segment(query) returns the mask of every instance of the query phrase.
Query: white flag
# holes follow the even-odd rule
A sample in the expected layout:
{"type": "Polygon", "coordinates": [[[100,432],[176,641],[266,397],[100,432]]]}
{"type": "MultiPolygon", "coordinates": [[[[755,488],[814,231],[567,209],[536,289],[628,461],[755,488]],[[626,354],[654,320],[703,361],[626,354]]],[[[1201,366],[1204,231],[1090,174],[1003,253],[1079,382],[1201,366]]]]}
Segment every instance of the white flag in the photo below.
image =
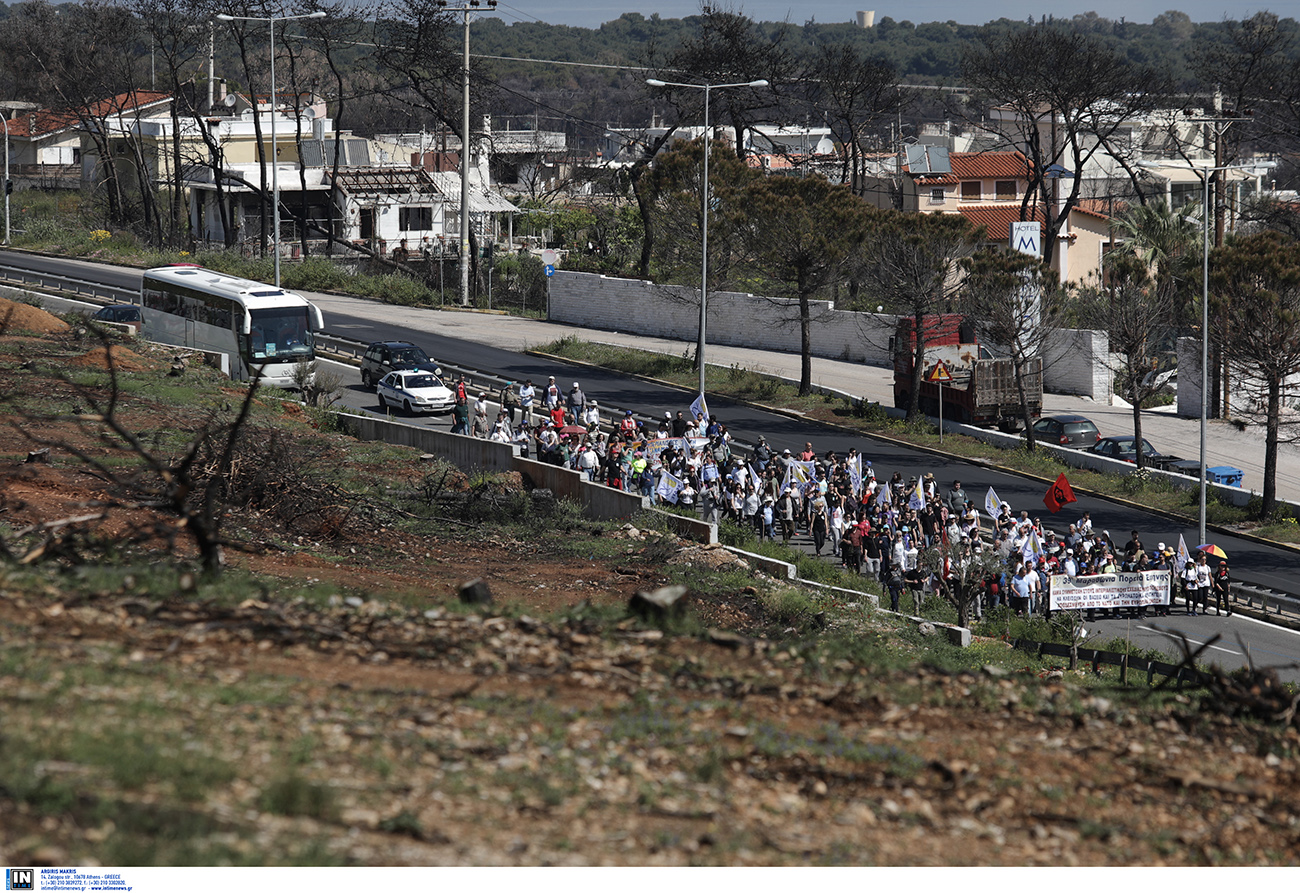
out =
{"type": "Polygon", "coordinates": [[[926,506],[926,502],[922,482],[918,480],[916,485],[909,495],[908,507],[918,511],[924,510],[926,506]]]}
{"type": "Polygon", "coordinates": [[[676,504],[678,501],[678,495],[684,483],[681,480],[670,473],[664,471],[659,480],[656,492],[659,497],[664,500],[676,504]]]}
{"type": "Polygon", "coordinates": [[[1024,543],[1021,551],[1022,557],[1025,562],[1033,561],[1037,563],[1042,561],[1044,554],[1036,529],[1031,528],[1030,532],[1024,543]]]}
{"type": "Polygon", "coordinates": [[[707,420],[709,417],[708,409],[704,394],[701,392],[694,402],[690,405],[690,411],[697,420],[702,419],[707,420]]]}
{"type": "Polygon", "coordinates": [[[1174,567],[1177,574],[1181,575],[1186,564],[1191,560],[1191,556],[1182,534],[1180,534],[1178,548],[1174,562],[1174,567]]]}
{"type": "Polygon", "coordinates": [[[860,466],[860,456],[855,456],[851,461],[847,463],[848,474],[853,495],[856,498],[860,496],[862,488],[862,480],[860,466]]]}
{"type": "Polygon", "coordinates": [[[991,486],[986,494],[985,505],[986,512],[992,520],[996,520],[1000,514],[1001,503],[997,495],[991,486]]]}
{"type": "Polygon", "coordinates": [[[891,505],[892,499],[890,486],[886,484],[880,487],[876,497],[877,506],[883,509],[891,505]]]}

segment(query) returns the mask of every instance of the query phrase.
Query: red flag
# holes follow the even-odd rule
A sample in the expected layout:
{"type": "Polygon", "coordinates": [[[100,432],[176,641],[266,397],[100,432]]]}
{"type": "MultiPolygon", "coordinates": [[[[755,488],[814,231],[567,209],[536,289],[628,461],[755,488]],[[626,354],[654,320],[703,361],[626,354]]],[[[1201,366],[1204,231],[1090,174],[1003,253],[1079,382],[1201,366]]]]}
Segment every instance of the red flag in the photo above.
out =
{"type": "Polygon", "coordinates": [[[1063,505],[1077,501],[1070,485],[1064,473],[1061,473],[1056,480],[1049,488],[1043,500],[1050,512],[1057,513],[1063,505]]]}

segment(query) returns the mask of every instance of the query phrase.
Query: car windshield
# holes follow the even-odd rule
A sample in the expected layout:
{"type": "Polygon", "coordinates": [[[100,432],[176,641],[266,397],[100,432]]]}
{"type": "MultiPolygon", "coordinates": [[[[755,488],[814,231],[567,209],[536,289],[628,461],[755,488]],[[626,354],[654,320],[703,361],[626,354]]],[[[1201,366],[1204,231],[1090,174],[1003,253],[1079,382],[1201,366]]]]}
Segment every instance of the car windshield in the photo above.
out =
{"type": "Polygon", "coordinates": [[[432,388],[440,386],[441,384],[437,377],[431,374],[423,374],[419,375],[410,375],[405,378],[405,387],[412,389],[432,388]]]}
{"type": "Polygon", "coordinates": [[[1089,433],[1097,429],[1090,423],[1069,423],[1064,426],[1065,433],[1070,434],[1089,433]]]}
{"type": "Polygon", "coordinates": [[[305,306],[250,311],[252,322],[250,337],[250,350],[253,360],[294,360],[312,356],[314,343],[305,306]]]}
{"type": "Polygon", "coordinates": [[[394,363],[413,365],[429,362],[429,358],[423,349],[416,347],[404,348],[392,350],[392,358],[394,363]]]}

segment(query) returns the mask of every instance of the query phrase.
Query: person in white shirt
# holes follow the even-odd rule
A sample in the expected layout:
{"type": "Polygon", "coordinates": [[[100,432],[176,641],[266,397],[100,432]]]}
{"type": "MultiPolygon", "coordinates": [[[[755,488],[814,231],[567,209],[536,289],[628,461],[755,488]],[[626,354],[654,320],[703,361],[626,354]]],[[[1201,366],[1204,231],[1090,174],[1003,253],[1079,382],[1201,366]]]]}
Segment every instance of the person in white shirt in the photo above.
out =
{"type": "Polygon", "coordinates": [[[1207,557],[1204,552],[1197,556],[1195,567],[1197,591],[1200,608],[1200,613],[1203,617],[1207,613],[1209,597],[1212,584],[1212,573],[1208,565],[1207,557]]]}
{"type": "Polygon", "coordinates": [[[590,447],[583,447],[578,457],[578,463],[580,470],[586,473],[588,480],[593,482],[597,480],[599,465],[599,458],[595,449],[590,447]]]}
{"type": "Polygon", "coordinates": [[[1189,559],[1184,566],[1181,576],[1184,586],[1184,597],[1188,615],[1196,616],[1196,604],[1198,600],[1198,576],[1195,562],[1189,559]]]}
{"type": "Polygon", "coordinates": [[[598,429],[602,423],[599,406],[597,401],[592,399],[583,413],[582,423],[590,430],[598,429]]]}
{"type": "Polygon", "coordinates": [[[1034,562],[1028,562],[1026,568],[1025,577],[1029,585],[1030,595],[1030,613],[1037,613],[1040,609],[1040,603],[1042,583],[1041,575],[1036,571],[1034,562]]]}
{"type": "Polygon", "coordinates": [[[523,420],[531,425],[533,421],[533,409],[536,392],[530,379],[524,382],[519,388],[519,397],[523,420]]]}

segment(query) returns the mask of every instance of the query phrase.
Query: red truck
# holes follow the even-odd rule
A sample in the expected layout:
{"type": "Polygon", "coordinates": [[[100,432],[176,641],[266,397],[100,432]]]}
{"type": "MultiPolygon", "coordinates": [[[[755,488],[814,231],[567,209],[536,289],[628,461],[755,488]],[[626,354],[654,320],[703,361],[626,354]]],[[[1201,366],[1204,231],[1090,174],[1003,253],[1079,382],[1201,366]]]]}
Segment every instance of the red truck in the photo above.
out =
{"type": "MultiPolygon", "coordinates": [[[[978,342],[974,326],[960,313],[923,316],[922,328],[925,351],[919,394],[919,408],[928,415],[938,415],[940,386],[923,380],[937,361],[942,360],[952,376],[952,381],[943,385],[943,414],[945,419],[1014,431],[1022,427],[1021,405],[1012,359],[996,357],[978,342]]],[[[894,363],[894,406],[907,410],[915,381],[915,317],[899,318],[891,346],[894,363]]],[[[1031,418],[1041,416],[1043,391],[1041,358],[1032,358],[1025,363],[1024,385],[1031,418]]]]}

